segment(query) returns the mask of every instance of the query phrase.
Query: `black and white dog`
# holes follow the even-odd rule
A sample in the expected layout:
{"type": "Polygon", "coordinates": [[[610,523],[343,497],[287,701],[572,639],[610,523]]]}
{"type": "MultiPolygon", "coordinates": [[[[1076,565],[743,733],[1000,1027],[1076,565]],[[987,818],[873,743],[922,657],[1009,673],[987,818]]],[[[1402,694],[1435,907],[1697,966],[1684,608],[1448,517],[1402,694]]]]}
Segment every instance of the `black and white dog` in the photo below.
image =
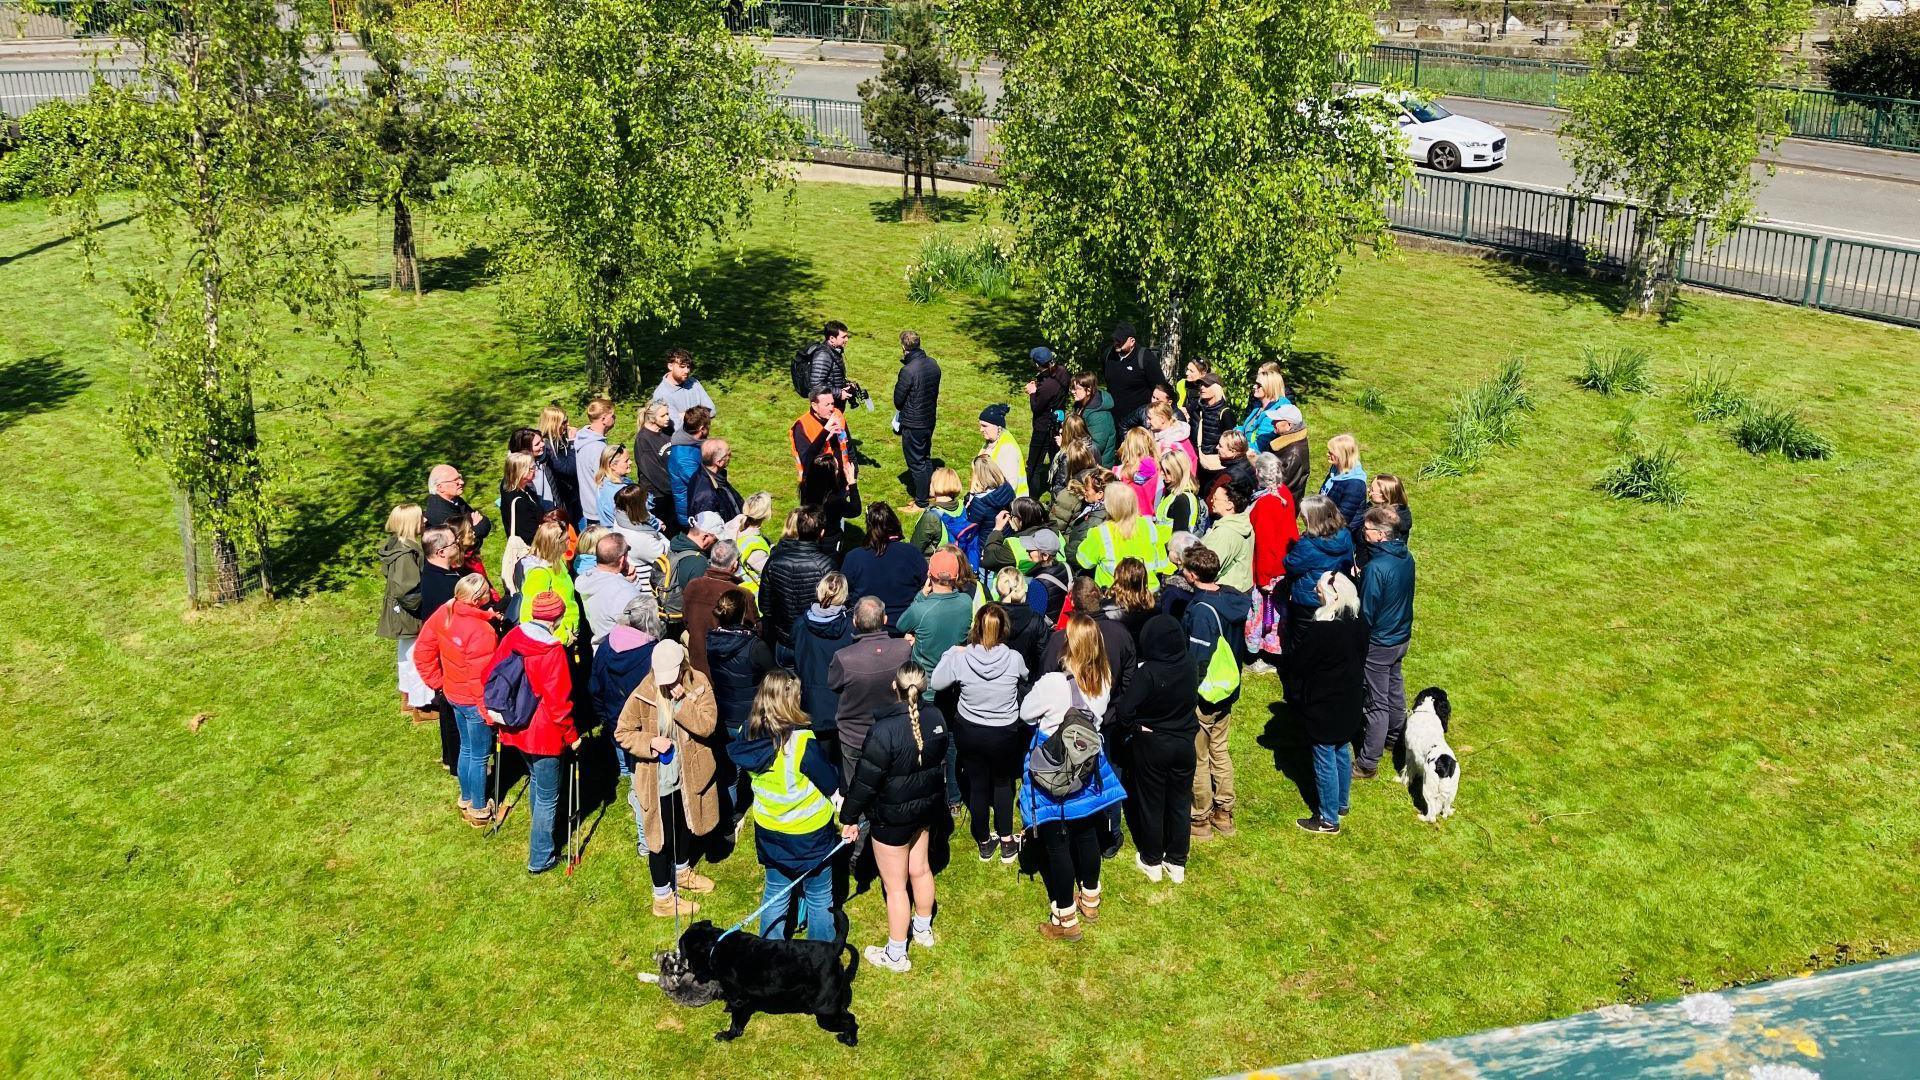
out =
{"type": "Polygon", "coordinates": [[[1421,820],[1427,822],[1452,816],[1459,782],[1460,764],[1446,738],[1450,722],[1450,702],[1444,689],[1430,687],[1419,692],[1404,733],[1406,768],[1399,778],[1411,790],[1419,793],[1424,809],[1421,820]]]}
{"type": "Polygon", "coordinates": [[[702,985],[712,985],[730,1013],[731,1025],[714,1036],[722,1042],[738,1038],[755,1011],[776,1014],[812,1013],[821,1029],[834,1032],[840,1042],[848,1046],[857,1045],[857,1022],[850,1010],[853,980],[860,960],[857,952],[843,941],[784,940],[767,939],[746,932],[725,935],[709,920],[694,922],[682,935],[677,949],[692,978],[702,985]],[[842,951],[850,958],[843,967],[840,961],[842,951]]]}

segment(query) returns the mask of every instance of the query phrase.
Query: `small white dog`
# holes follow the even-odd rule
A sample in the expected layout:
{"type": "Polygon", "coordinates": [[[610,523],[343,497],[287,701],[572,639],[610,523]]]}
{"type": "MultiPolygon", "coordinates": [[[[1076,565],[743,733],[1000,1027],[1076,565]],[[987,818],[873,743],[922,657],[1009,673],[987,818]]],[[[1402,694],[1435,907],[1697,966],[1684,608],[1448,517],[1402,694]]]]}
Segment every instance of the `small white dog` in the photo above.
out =
{"type": "Polygon", "coordinates": [[[1446,738],[1450,720],[1450,703],[1445,691],[1435,686],[1419,691],[1404,734],[1406,768],[1399,780],[1410,789],[1418,791],[1426,809],[1420,820],[1427,822],[1452,816],[1459,782],[1460,765],[1446,738]]]}

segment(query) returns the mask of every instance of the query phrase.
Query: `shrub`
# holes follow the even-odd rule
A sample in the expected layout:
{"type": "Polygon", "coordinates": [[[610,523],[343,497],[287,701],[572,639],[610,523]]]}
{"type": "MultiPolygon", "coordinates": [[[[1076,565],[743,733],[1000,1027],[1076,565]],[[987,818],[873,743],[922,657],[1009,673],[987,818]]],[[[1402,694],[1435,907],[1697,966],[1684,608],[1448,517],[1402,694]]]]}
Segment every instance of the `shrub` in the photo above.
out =
{"type": "Polygon", "coordinates": [[[1617,499],[1628,499],[1669,506],[1679,505],[1687,497],[1687,485],[1675,450],[1670,447],[1662,446],[1649,450],[1633,450],[1604,474],[1598,483],[1598,487],[1617,499]]]}
{"type": "Polygon", "coordinates": [[[1607,396],[1628,393],[1645,393],[1652,388],[1650,369],[1652,357],[1646,350],[1632,347],[1624,347],[1601,352],[1590,348],[1583,351],[1584,365],[1583,371],[1576,381],[1579,385],[1607,396]]]}
{"type": "Polygon", "coordinates": [[[1806,425],[1796,410],[1789,407],[1755,405],[1740,414],[1732,429],[1733,440],[1744,449],[1756,455],[1778,453],[1791,460],[1814,460],[1827,458],[1832,452],[1832,443],[1806,425]]]}
{"type": "Polygon", "coordinates": [[[918,260],[909,266],[906,275],[907,297],[913,303],[930,303],[948,291],[962,289],[989,299],[1005,298],[1013,289],[1012,255],[1009,245],[995,233],[983,231],[965,246],[955,242],[948,233],[935,232],[923,240],[918,260]]]}
{"type": "Polygon", "coordinates": [[[1703,423],[1727,419],[1740,415],[1751,407],[1748,399],[1734,384],[1731,372],[1715,364],[1693,371],[1683,386],[1680,397],[1696,421],[1703,423]]]}
{"type": "Polygon", "coordinates": [[[1920,8],[1900,16],[1857,20],[1852,29],[1843,31],[1835,37],[1826,67],[1829,85],[1837,92],[1912,99],[1920,97],[1920,8]]]}
{"type": "Polygon", "coordinates": [[[1421,470],[1421,476],[1462,476],[1476,471],[1490,447],[1510,445],[1517,439],[1519,415],[1532,409],[1533,403],[1525,388],[1525,363],[1517,358],[1508,361],[1494,377],[1478,385],[1457,402],[1449,416],[1445,441],[1440,453],[1421,470]]]}
{"type": "Polygon", "coordinates": [[[28,111],[18,122],[18,133],[0,148],[0,201],[13,201],[27,195],[50,193],[67,186],[65,178],[75,150],[90,139],[91,114],[75,103],[62,100],[48,100],[28,111]]]}
{"type": "Polygon", "coordinates": [[[1356,396],[1354,403],[1364,410],[1376,414],[1385,414],[1388,410],[1388,406],[1384,397],[1378,389],[1371,386],[1362,388],[1356,396]]]}

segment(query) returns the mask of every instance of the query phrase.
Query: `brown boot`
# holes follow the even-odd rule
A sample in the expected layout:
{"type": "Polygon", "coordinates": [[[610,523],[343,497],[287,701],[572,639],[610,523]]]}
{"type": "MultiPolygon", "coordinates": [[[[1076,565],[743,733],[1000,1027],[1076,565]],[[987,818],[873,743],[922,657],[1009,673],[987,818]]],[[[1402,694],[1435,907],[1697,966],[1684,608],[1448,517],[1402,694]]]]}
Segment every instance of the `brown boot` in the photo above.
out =
{"type": "Polygon", "coordinates": [[[671,893],[667,896],[655,898],[652,907],[653,915],[671,919],[676,913],[675,907],[678,906],[678,913],[682,918],[690,916],[699,910],[699,904],[671,893]]]}
{"type": "Polygon", "coordinates": [[[1210,818],[1199,818],[1191,820],[1191,839],[1197,843],[1212,840],[1214,833],[1210,818]]]}
{"type": "Polygon", "coordinates": [[[680,890],[697,893],[711,893],[714,889],[714,883],[711,879],[697,873],[689,867],[678,873],[677,885],[680,890]]]}
{"type": "Polygon", "coordinates": [[[1091,894],[1081,891],[1077,893],[1076,902],[1079,918],[1083,921],[1090,924],[1098,921],[1101,900],[1098,894],[1091,894]]]}
{"type": "Polygon", "coordinates": [[[1064,912],[1052,909],[1050,919],[1039,925],[1039,931],[1047,940],[1074,942],[1081,940],[1082,932],[1079,923],[1079,915],[1075,907],[1068,907],[1064,912]]]}
{"type": "Polygon", "coordinates": [[[1235,835],[1236,831],[1231,810],[1216,807],[1212,812],[1211,819],[1211,825],[1214,832],[1223,837],[1229,837],[1235,835]]]}

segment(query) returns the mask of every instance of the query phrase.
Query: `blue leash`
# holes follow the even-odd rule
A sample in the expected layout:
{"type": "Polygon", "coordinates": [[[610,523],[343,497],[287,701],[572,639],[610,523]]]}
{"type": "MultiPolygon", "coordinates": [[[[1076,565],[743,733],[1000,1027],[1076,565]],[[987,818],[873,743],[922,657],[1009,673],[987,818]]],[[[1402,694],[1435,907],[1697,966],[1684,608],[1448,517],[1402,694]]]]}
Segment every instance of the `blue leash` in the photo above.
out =
{"type": "Polygon", "coordinates": [[[842,838],[829,853],[813,866],[791,880],[786,887],[720,935],[719,941],[742,929],[747,923],[752,922],[783,902],[800,883],[830,862],[840,849],[846,847],[851,841],[842,838]]]}

